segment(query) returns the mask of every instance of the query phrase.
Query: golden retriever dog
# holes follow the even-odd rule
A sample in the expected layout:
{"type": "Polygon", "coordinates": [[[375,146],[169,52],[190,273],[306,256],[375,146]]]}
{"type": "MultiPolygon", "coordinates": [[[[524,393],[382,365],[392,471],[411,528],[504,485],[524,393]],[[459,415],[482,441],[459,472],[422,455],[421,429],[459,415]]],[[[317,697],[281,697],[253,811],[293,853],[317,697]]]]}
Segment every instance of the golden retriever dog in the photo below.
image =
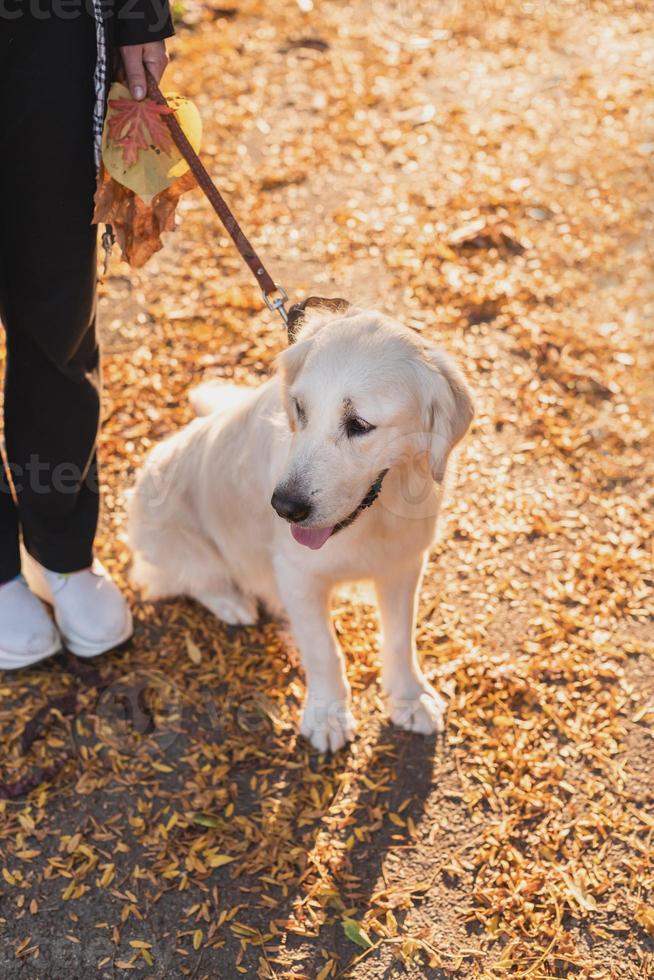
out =
{"type": "Polygon", "coordinates": [[[152,599],[181,595],[191,596],[228,624],[250,624],[257,620],[259,602],[274,615],[288,617],[300,651],[307,685],[300,731],[318,751],[339,750],[355,733],[345,667],[330,616],[330,595],[341,585],[367,579],[375,585],[382,621],[381,677],[391,720],[402,728],[426,734],[442,731],[445,702],[424,677],[417,656],[414,636],[418,596],[428,551],[434,540],[448,456],[472,423],[472,400],[461,372],[441,349],[381,313],[352,309],[340,314],[319,309],[305,315],[295,343],[278,357],[278,373],[256,390],[216,382],[204,384],[190,394],[199,418],[152,450],[138,479],[129,503],[129,533],[134,556],[132,580],[152,599]]]}

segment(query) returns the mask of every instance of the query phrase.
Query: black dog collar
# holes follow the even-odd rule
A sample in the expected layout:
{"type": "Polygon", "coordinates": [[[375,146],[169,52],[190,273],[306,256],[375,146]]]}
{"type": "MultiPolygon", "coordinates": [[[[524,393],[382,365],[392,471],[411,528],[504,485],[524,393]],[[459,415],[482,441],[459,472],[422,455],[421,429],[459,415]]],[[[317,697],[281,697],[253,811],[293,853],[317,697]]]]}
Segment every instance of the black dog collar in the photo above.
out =
{"type": "Polygon", "coordinates": [[[365,496],[357,508],[346,518],[335,526],[333,530],[332,535],[345,528],[351,525],[361,513],[375,502],[381,491],[383,481],[389,469],[386,469],[381,472],[373,483],[365,496]]]}

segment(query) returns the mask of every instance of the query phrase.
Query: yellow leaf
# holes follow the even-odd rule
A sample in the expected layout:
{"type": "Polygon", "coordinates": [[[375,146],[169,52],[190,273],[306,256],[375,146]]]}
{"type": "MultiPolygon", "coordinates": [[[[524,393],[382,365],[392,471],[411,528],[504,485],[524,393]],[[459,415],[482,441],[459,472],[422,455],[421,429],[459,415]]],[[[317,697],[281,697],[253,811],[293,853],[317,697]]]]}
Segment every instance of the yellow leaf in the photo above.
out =
{"type": "MultiPolygon", "coordinates": [[[[108,105],[102,143],[102,159],[107,172],[118,182],[138,195],[145,204],[149,204],[155,196],[165,190],[179,177],[186,173],[189,168],[176,146],[172,145],[168,151],[152,147],[140,150],[135,163],[125,166],[122,147],[109,136],[109,124],[118,110],[111,105],[118,100],[132,100],[129,91],[122,83],[114,83],[109,90],[108,105]]],[[[201,118],[197,109],[191,101],[173,93],[167,93],[167,100],[190,143],[197,152],[200,148],[202,129],[201,118]]]]}
{"type": "Polygon", "coordinates": [[[654,909],[653,909],[641,904],[635,914],[635,919],[639,924],[650,936],[654,937],[654,909]]]}
{"type": "Polygon", "coordinates": [[[115,866],[113,863],[109,863],[105,868],[99,882],[100,887],[107,887],[112,881],[115,875],[115,866]]]}
{"type": "Polygon", "coordinates": [[[73,878],[67,887],[64,891],[62,895],[63,900],[69,900],[73,898],[77,887],[77,882],[73,878]]]}
{"type": "Polygon", "coordinates": [[[227,855],[217,854],[218,855],[213,855],[208,858],[207,862],[211,868],[218,868],[231,862],[235,860],[235,858],[227,855]]]}
{"type": "Polygon", "coordinates": [[[190,660],[196,665],[200,665],[202,661],[202,653],[200,649],[188,634],[185,637],[187,652],[190,660]]]}
{"type": "Polygon", "coordinates": [[[193,934],[193,939],[192,941],[194,950],[199,950],[202,944],[203,940],[203,933],[201,929],[196,929],[193,934]]]}
{"type": "Polygon", "coordinates": [[[392,937],[396,937],[398,932],[397,921],[391,909],[388,909],[386,913],[386,924],[389,936],[392,937]]]}
{"type": "Polygon", "coordinates": [[[562,870],[561,874],[566,885],[568,892],[576,901],[580,907],[586,911],[597,911],[597,905],[593,896],[588,892],[586,883],[581,873],[577,874],[575,879],[562,870]]]}

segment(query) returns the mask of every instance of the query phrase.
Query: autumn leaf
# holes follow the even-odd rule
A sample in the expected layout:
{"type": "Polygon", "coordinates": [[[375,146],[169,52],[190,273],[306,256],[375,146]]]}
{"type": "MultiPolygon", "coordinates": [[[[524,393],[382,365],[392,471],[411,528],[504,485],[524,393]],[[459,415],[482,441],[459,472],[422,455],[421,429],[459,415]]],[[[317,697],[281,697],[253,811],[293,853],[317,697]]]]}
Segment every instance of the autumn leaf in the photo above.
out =
{"type": "Polygon", "coordinates": [[[226,822],[222,817],[200,812],[192,812],[187,814],[187,818],[197,825],[209,828],[221,828],[225,826],[226,822]]]}
{"type": "Polygon", "coordinates": [[[638,923],[650,936],[654,937],[654,909],[653,909],[643,904],[640,905],[635,914],[635,918],[638,923]]]}
{"type": "Polygon", "coordinates": [[[111,112],[108,121],[109,136],[116,146],[120,147],[125,167],[129,168],[136,163],[140,152],[149,148],[168,152],[172,145],[172,139],[169,131],[161,117],[172,114],[172,109],[167,106],[160,105],[148,99],[137,101],[130,98],[109,99],[108,107],[111,112]]]}
{"type": "Polygon", "coordinates": [[[195,186],[195,178],[188,172],[168,186],[146,204],[139,195],[112,178],[103,166],[95,196],[94,222],[111,224],[125,260],[134,268],[141,268],[152,255],[163,247],[161,233],[174,230],[176,208],[180,195],[195,186]]]}
{"type": "Polygon", "coordinates": [[[131,100],[128,89],[119,83],[114,83],[110,90],[102,144],[102,159],[105,171],[120,185],[131,190],[145,205],[150,205],[156,197],[174,185],[175,181],[187,173],[190,167],[174,143],[164,117],[173,113],[192,146],[198,152],[201,143],[202,125],[198,110],[192,102],[174,93],[165,93],[169,106],[161,106],[150,101],[138,102],[131,100]]]}
{"type": "Polygon", "coordinates": [[[187,634],[185,638],[187,651],[190,660],[197,665],[201,664],[202,660],[202,653],[200,649],[190,636],[187,634]]]}
{"type": "Polygon", "coordinates": [[[216,854],[209,856],[208,861],[209,867],[214,868],[218,868],[230,863],[236,859],[232,856],[221,854],[216,854]]]}
{"type": "Polygon", "coordinates": [[[595,900],[588,890],[587,876],[580,869],[574,877],[561,870],[561,875],[565,884],[569,894],[584,911],[597,911],[597,905],[595,900]]]}

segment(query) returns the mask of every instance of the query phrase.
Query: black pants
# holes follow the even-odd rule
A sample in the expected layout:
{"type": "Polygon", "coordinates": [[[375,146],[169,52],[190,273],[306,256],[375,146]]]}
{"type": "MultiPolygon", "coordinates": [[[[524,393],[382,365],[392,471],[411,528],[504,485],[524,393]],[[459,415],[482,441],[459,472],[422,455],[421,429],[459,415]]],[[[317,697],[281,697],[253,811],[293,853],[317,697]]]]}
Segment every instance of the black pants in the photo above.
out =
{"type": "Polygon", "coordinates": [[[0,316],[5,327],[7,351],[4,410],[5,449],[17,504],[11,494],[5,467],[0,466],[0,583],[19,573],[19,530],[29,552],[51,571],[72,572],[90,565],[98,514],[98,484],[95,448],[99,419],[99,355],[95,330],[96,228],[91,225],[95,177],[91,125],[94,96],[95,39],[93,19],[87,12],[75,19],[21,17],[10,21],[0,17],[0,316]]]}

